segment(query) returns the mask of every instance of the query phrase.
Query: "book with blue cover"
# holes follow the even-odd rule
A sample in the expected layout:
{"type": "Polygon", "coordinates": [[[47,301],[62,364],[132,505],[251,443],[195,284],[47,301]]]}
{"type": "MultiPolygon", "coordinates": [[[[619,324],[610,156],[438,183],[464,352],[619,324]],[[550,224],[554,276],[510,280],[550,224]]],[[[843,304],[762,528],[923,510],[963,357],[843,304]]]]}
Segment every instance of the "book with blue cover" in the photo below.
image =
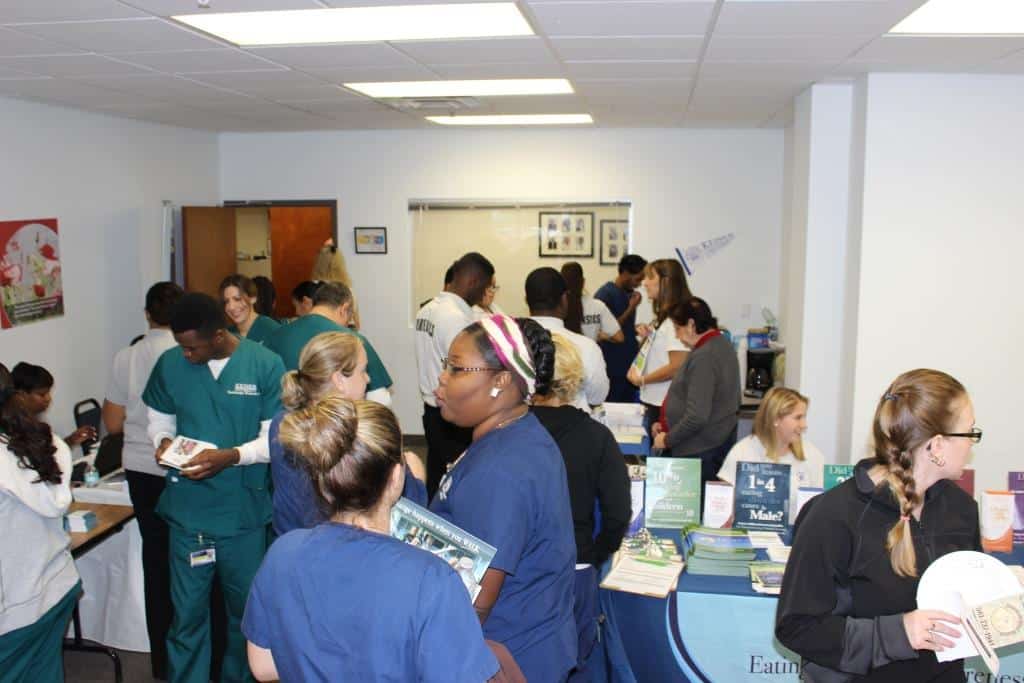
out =
{"type": "Polygon", "coordinates": [[[646,462],[645,523],[646,527],[680,529],[690,525],[700,524],[701,460],[692,458],[649,457],[646,462]]]}
{"type": "Polygon", "coordinates": [[[788,518],[790,475],[790,465],[767,462],[742,462],[737,462],[734,509],[734,528],[782,532],[786,530],[788,518]]]}

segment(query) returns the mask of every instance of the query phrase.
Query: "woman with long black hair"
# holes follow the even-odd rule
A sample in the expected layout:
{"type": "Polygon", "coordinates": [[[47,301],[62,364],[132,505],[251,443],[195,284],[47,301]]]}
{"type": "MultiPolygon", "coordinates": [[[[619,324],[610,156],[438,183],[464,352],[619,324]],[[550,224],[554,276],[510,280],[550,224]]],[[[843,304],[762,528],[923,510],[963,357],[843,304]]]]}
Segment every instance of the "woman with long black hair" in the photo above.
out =
{"type": "Polygon", "coordinates": [[[14,386],[8,369],[0,364],[0,527],[3,531],[0,549],[0,679],[46,683],[63,681],[62,640],[75,603],[81,592],[80,580],[69,550],[69,538],[63,527],[63,517],[72,500],[70,488],[71,457],[69,447],[54,435],[47,424],[36,420],[14,397],[14,386]]]}

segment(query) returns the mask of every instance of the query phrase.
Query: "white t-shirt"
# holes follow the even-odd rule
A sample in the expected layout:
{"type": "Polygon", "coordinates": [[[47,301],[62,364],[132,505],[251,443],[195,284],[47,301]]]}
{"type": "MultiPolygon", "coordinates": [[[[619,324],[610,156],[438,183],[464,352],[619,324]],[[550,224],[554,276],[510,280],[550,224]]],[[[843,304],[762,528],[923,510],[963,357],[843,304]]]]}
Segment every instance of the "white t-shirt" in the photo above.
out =
{"type": "Polygon", "coordinates": [[[581,331],[584,336],[596,341],[599,331],[610,337],[622,330],[617,320],[605,303],[590,296],[581,296],[582,314],[581,331]]]}
{"type": "MultiPolygon", "coordinates": [[[[642,374],[648,374],[669,364],[669,352],[683,352],[688,351],[687,347],[676,337],[674,324],[667,317],[649,336],[643,343],[634,364],[639,368],[642,374]],[[637,362],[642,358],[642,364],[637,362]]],[[[661,382],[647,383],[640,389],[640,399],[643,403],[656,406],[661,406],[664,400],[671,382],[670,378],[661,382]]]]}
{"type": "MultiPolygon", "coordinates": [[[[823,487],[823,477],[824,457],[820,450],[804,437],[802,441],[805,460],[797,461],[790,451],[783,455],[775,462],[790,466],[790,516],[796,509],[798,489],[802,487],[823,487]]],[[[766,456],[766,449],[758,437],[752,434],[737,442],[729,452],[717,475],[719,479],[735,485],[737,466],[737,462],[750,462],[763,463],[770,462],[766,456]]],[[[790,519],[789,524],[796,520],[790,519]]]]}
{"type": "Polygon", "coordinates": [[[125,408],[124,441],[122,460],[125,469],[163,477],[167,471],[155,463],[153,443],[147,434],[148,424],[147,408],[141,398],[155,364],[163,353],[176,345],[172,332],[166,329],[150,329],[143,338],[134,345],[122,349],[115,355],[106,394],[106,400],[125,408]]]}
{"type": "Polygon", "coordinates": [[[600,348],[595,341],[565,328],[563,320],[557,318],[544,316],[532,316],[533,319],[550,332],[560,334],[570,341],[578,349],[583,365],[584,377],[582,385],[573,403],[575,407],[589,413],[591,405],[601,405],[607,397],[610,387],[605,361],[600,348]]]}
{"type": "Polygon", "coordinates": [[[442,292],[423,306],[417,314],[415,324],[415,348],[418,371],[418,381],[422,399],[426,404],[436,407],[436,400],[433,394],[439,383],[442,360],[448,356],[449,347],[456,336],[466,327],[474,322],[474,316],[471,308],[461,296],[450,292],[442,292]]]}

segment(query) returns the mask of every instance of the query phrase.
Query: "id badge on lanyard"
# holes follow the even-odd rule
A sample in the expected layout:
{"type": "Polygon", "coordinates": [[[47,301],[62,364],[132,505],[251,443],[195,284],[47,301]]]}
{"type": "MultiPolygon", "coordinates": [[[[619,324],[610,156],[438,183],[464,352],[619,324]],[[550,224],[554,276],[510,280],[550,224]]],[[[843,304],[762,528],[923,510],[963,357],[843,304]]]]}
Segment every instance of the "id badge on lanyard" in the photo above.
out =
{"type": "Polygon", "coordinates": [[[191,568],[197,568],[216,563],[216,551],[213,540],[206,540],[201,532],[197,538],[199,545],[203,545],[207,544],[210,546],[200,550],[189,553],[189,562],[191,568]]]}

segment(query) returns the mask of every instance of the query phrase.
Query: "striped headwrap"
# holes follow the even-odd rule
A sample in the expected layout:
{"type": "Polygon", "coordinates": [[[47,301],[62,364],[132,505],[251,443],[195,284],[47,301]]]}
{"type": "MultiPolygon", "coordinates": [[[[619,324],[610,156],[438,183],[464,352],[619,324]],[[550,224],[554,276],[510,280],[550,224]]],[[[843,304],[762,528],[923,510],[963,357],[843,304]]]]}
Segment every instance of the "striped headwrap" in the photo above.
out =
{"type": "Polygon", "coordinates": [[[520,328],[513,318],[499,313],[479,321],[502,365],[508,370],[516,374],[525,382],[527,389],[527,399],[533,396],[536,390],[536,374],[529,350],[520,328]]]}

